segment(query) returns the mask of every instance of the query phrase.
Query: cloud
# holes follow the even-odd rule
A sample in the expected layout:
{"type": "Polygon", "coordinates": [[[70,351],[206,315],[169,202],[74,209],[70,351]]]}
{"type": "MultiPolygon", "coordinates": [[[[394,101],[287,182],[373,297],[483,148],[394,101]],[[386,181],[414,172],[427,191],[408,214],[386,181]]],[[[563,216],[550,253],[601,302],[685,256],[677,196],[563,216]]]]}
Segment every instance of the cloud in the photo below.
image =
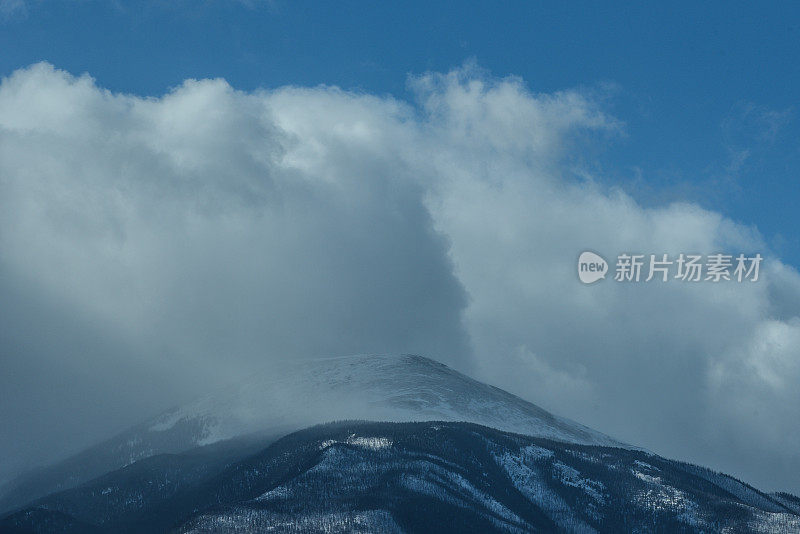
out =
{"type": "Polygon", "coordinates": [[[726,469],[767,487],[796,487],[796,481],[784,471],[786,465],[800,466],[795,437],[800,425],[794,423],[800,394],[786,384],[799,380],[798,345],[791,340],[800,332],[798,322],[798,272],[770,256],[760,283],[725,285],[661,285],[601,283],[588,289],[575,281],[576,256],[583,250],[598,250],[612,260],[621,252],[660,253],[735,251],[770,253],[757,231],[686,202],[645,209],[623,191],[604,188],[586,172],[575,178],[566,164],[570,137],[582,129],[617,129],[616,125],[578,94],[532,95],[517,81],[456,80],[453,73],[423,83],[434,92],[422,98],[425,112],[435,125],[424,159],[432,164],[428,202],[437,230],[449,237],[457,275],[471,297],[464,317],[483,376],[545,406],[662,453],[726,469]]]}
{"type": "Polygon", "coordinates": [[[161,99],[142,99],[103,92],[87,77],[73,78],[44,64],[19,72],[4,82],[0,94],[3,134],[4,214],[3,257],[9,268],[33,278],[86,313],[114,319],[121,332],[133,338],[149,333],[172,350],[192,355],[232,353],[262,357],[262,352],[320,353],[362,350],[420,350],[430,346],[445,354],[465,353],[458,311],[466,303],[463,290],[452,275],[444,239],[433,231],[417,185],[396,166],[389,147],[406,135],[380,102],[367,103],[333,90],[316,93],[317,109],[304,105],[304,93],[246,95],[233,90],[222,80],[189,81],[161,99]],[[318,132],[305,131],[327,105],[341,113],[318,132]]]}
{"type": "MultiPolygon", "coordinates": [[[[470,356],[469,345],[460,320],[467,296],[452,272],[445,238],[434,231],[419,186],[395,154],[394,147],[408,145],[404,105],[350,95],[334,89],[248,94],[237,92],[221,80],[189,81],[158,100],[113,94],[98,88],[90,77],[74,77],[41,63],[6,78],[0,88],[0,282],[10,294],[19,286],[29,287],[93,327],[81,335],[90,338],[99,331],[119,344],[119,350],[58,339],[31,347],[26,341],[37,330],[6,330],[5,358],[13,359],[16,371],[3,374],[3,382],[31,381],[65,365],[62,359],[78,351],[75,389],[125,389],[132,366],[138,375],[173,376],[174,386],[147,397],[125,399],[140,410],[171,404],[275,359],[366,352],[431,352],[452,363],[470,356]]],[[[35,385],[8,398],[6,418],[16,420],[21,408],[40,403],[53,409],[51,419],[90,417],[91,409],[78,403],[58,411],[35,385]]],[[[64,311],[51,312],[45,307],[34,315],[49,319],[37,331],[59,330],[64,311]]],[[[107,424],[133,423],[135,409],[125,408],[107,424]]],[[[2,441],[25,441],[23,431],[2,441]]],[[[95,403],[95,396],[87,394],[85,404],[95,403]]],[[[49,426],[41,417],[31,425],[49,426]]]]}
{"type": "MultiPolygon", "coordinates": [[[[580,165],[582,150],[620,133],[624,127],[584,91],[533,94],[519,78],[495,79],[473,67],[412,78],[413,103],[328,87],[287,87],[244,94],[221,80],[191,80],[158,99],[114,94],[99,88],[90,77],[74,77],[43,63],[16,72],[0,85],[0,261],[6,294],[35,294],[42,307],[63,311],[39,314],[52,330],[66,312],[80,319],[73,335],[22,350],[44,375],[64,344],[85,355],[75,368],[94,362],[100,370],[78,379],[87,384],[131,382],[113,372],[120,365],[174,384],[174,391],[132,401],[131,414],[244,372],[263,360],[349,352],[406,351],[429,354],[570,417],[660,453],[725,469],[767,488],[798,489],[797,394],[800,275],[771,254],[757,231],[688,202],[645,208],[622,190],[605,187],[580,165]],[[574,272],[577,255],[588,248],[612,260],[621,252],[665,253],[760,252],[768,257],[758,284],[580,284],[574,272]],[[80,342],[99,329],[106,340],[92,350],[79,351],[80,342]]],[[[38,330],[5,333],[17,348],[38,330]]],[[[24,406],[37,390],[17,392],[10,406],[24,406]]],[[[15,348],[15,365],[25,367],[15,348]]]]}

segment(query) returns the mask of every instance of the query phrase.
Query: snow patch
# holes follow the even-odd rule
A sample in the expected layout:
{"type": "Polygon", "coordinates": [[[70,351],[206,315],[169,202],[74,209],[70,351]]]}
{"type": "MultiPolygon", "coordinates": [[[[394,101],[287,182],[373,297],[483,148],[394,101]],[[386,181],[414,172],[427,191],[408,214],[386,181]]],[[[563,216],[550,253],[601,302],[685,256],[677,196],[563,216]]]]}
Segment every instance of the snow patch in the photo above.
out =
{"type": "Polygon", "coordinates": [[[603,494],[605,487],[601,482],[586,478],[583,478],[578,470],[561,462],[557,461],[553,463],[554,470],[562,484],[582,490],[595,501],[601,504],[606,503],[603,494]]]}
{"type": "Polygon", "coordinates": [[[366,449],[376,451],[390,448],[393,444],[393,440],[385,437],[368,437],[356,436],[353,434],[344,441],[330,440],[326,440],[320,443],[319,448],[321,450],[326,449],[335,444],[341,443],[366,449]]]}

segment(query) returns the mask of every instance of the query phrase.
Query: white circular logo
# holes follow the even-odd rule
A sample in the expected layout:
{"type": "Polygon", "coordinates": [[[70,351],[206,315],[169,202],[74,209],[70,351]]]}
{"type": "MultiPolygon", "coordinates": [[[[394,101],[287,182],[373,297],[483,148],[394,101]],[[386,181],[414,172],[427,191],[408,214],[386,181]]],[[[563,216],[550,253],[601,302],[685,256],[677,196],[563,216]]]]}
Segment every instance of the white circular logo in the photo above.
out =
{"type": "Polygon", "coordinates": [[[606,277],[608,269],[608,264],[602,257],[595,253],[586,251],[580,254],[578,261],[578,274],[580,281],[586,284],[590,284],[606,277]]]}

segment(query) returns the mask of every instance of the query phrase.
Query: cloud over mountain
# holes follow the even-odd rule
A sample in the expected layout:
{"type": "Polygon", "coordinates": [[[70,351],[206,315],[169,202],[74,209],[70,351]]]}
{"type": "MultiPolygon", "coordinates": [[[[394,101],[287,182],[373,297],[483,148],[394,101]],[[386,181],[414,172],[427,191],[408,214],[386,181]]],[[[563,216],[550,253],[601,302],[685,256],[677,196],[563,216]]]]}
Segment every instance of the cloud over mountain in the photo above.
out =
{"type": "MultiPolygon", "coordinates": [[[[0,293],[8,303],[0,312],[7,413],[0,416],[17,430],[15,439],[36,436],[46,424],[65,418],[63,380],[80,382],[89,393],[71,400],[72,423],[88,430],[117,412],[128,418],[241,375],[263,360],[360,352],[417,352],[432,356],[624,440],[741,475],[766,488],[798,489],[800,426],[793,413],[799,403],[800,276],[773,256],[756,230],[690,203],[645,208],[623,191],[603,186],[589,171],[580,154],[625,128],[584,90],[535,95],[517,78],[495,79],[472,67],[411,78],[414,102],[326,87],[288,87],[244,93],[219,80],[189,80],[162,96],[148,98],[107,92],[88,76],[76,77],[42,63],[14,72],[0,84],[0,293]],[[576,281],[575,260],[587,248],[612,259],[621,252],[666,253],[760,252],[766,257],[759,283],[623,284],[607,280],[587,288],[576,281]],[[95,405],[114,391],[119,394],[105,413],[95,405]],[[151,384],[142,396],[140,382],[151,384]]],[[[0,450],[22,454],[7,437],[0,450]]]]}

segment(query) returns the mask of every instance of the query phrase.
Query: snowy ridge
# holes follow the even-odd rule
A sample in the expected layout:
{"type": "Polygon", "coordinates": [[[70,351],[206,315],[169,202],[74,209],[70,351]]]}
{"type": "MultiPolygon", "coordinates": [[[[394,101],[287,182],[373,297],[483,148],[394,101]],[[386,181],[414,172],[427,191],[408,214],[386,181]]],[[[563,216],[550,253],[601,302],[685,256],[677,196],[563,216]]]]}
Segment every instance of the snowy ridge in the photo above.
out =
{"type": "Polygon", "coordinates": [[[201,399],[165,414],[151,424],[149,431],[164,432],[182,422],[202,422],[201,436],[196,443],[201,445],[301,420],[299,427],[339,419],[354,419],[396,421],[442,420],[472,422],[519,433],[578,443],[619,446],[623,444],[601,433],[569,420],[555,416],[536,406],[504,391],[474,380],[444,365],[420,356],[359,355],[315,360],[280,367],[261,374],[236,387],[201,399]]]}
{"type": "Polygon", "coordinates": [[[724,475],[710,477],[693,466],[637,450],[575,444],[509,433],[470,423],[452,422],[385,423],[340,422],[311,427],[285,436],[257,452],[233,462],[219,459],[219,453],[204,447],[197,451],[151,458],[106,475],[77,488],[45,497],[23,510],[0,519],[0,530],[47,533],[232,532],[441,532],[445,533],[527,532],[750,532],[783,533],[800,531],[800,514],[786,503],[799,501],[792,495],[770,496],[724,475]]]}
{"type": "Polygon", "coordinates": [[[359,355],[310,360],[276,366],[251,377],[243,383],[217,391],[188,404],[168,411],[60,463],[10,482],[0,491],[0,512],[12,509],[54,491],[67,489],[110,471],[159,454],[181,452],[197,447],[255,434],[278,436],[319,423],[348,419],[402,422],[433,420],[469,422],[527,435],[584,444],[625,446],[608,436],[572,421],[555,416],[533,404],[502,390],[475,380],[428,358],[412,355],[359,355]]]}
{"type": "Polygon", "coordinates": [[[465,532],[515,532],[550,531],[585,533],[630,531],[743,532],[787,533],[800,531],[800,513],[726,475],[709,477],[696,466],[668,460],[639,450],[578,445],[513,435],[462,423],[388,425],[383,423],[344,423],[309,429],[287,437],[286,449],[322,451],[311,467],[286,477],[256,501],[242,501],[231,507],[198,515],[181,532],[205,532],[224,525],[230,530],[250,524],[283,532],[296,532],[296,524],[283,530],[287,510],[294,510],[299,523],[310,532],[347,532],[349,525],[316,522],[337,513],[368,509],[406,531],[465,532]],[[387,445],[377,448],[352,444],[378,442],[387,445]],[[436,503],[420,506],[420,498],[436,503]]]}

